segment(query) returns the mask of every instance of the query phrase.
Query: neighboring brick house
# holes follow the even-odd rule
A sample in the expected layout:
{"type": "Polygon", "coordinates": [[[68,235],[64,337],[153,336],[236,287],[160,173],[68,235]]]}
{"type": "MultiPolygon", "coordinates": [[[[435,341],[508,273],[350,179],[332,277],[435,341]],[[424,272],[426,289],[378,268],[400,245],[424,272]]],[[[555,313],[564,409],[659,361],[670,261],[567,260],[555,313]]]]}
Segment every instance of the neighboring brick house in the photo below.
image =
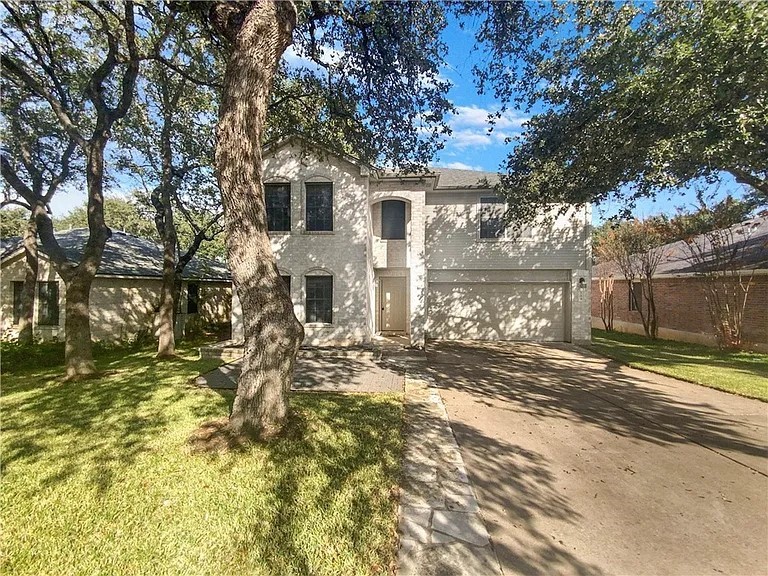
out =
{"type": "MultiPolygon", "coordinates": [[[[688,251],[681,241],[660,248],[664,255],[653,278],[654,300],[657,311],[660,338],[712,345],[716,345],[717,341],[706,298],[706,288],[700,275],[689,261],[688,251]]],[[[744,315],[743,336],[749,347],[758,350],[768,351],[768,217],[760,217],[743,224],[749,224],[749,237],[736,235],[735,240],[746,245],[744,250],[740,250],[740,267],[745,275],[754,274],[748,297],[744,315]]],[[[644,334],[640,316],[630,298],[629,285],[616,265],[612,263],[599,263],[592,268],[592,327],[603,329],[604,325],[600,316],[600,294],[599,279],[614,275],[614,329],[621,332],[644,334]]]]}
{"type": "MultiPolygon", "coordinates": [[[[502,224],[504,204],[492,191],[498,174],[461,170],[437,169],[427,174],[405,176],[379,172],[353,158],[313,151],[304,142],[292,139],[266,149],[264,156],[264,179],[270,234],[279,270],[288,284],[296,315],[305,326],[305,345],[358,344],[371,341],[377,334],[407,334],[412,345],[422,346],[427,338],[503,340],[580,341],[590,340],[589,284],[591,260],[589,207],[573,209],[550,224],[531,228],[515,239],[507,234],[502,224]]],[[[237,299],[233,298],[233,339],[243,338],[241,313],[237,299]]]]}
{"type": "MultiPolygon", "coordinates": [[[[135,338],[140,332],[152,333],[154,320],[159,304],[163,256],[161,248],[153,242],[115,230],[105,246],[101,265],[92,285],[90,297],[91,330],[93,339],[113,342],[135,338]]],[[[181,331],[195,325],[223,325],[229,323],[231,315],[231,280],[226,266],[211,260],[195,258],[184,269],[181,299],[176,330],[181,331]]],[[[57,274],[41,247],[33,326],[34,337],[42,340],[63,339],[65,320],[64,308],[66,295],[65,283],[57,274]]],[[[4,338],[14,338],[17,334],[21,290],[25,273],[24,249],[19,239],[5,239],[0,257],[0,324],[4,338]]],[[[88,230],[77,229],[56,234],[57,239],[71,261],[79,261],[88,236],[88,230]]]]}

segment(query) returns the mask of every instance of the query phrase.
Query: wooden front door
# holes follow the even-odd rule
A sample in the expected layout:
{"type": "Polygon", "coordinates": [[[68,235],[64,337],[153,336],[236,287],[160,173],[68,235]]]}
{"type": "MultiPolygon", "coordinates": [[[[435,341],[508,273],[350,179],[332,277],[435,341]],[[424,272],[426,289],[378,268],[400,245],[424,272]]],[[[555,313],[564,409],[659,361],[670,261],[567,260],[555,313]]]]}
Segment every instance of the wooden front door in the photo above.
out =
{"type": "Polygon", "coordinates": [[[380,279],[380,330],[383,332],[406,332],[406,320],[407,316],[406,311],[407,293],[405,277],[385,277],[380,279]]]}

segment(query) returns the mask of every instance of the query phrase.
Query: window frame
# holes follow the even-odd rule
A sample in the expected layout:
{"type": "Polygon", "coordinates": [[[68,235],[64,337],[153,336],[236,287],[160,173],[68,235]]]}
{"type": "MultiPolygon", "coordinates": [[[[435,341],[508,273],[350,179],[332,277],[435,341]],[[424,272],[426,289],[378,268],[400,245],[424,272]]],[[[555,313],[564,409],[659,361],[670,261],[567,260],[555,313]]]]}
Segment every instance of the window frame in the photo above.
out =
{"type": "Polygon", "coordinates": [[[286,287],[288,294],[291,295],[291,292],[292,278],[290,274],[282,274],[281,272],[280,276],[284,283],[286,287]]]}
{"type": "MultiPolygon", "coordinates": [[[[332,234],[335,230],[335,191],[333,182],[323,181],[304,182],[304,209],[305,215],[304,232],[311,234],[332,234]],[[329,227],[317,228],[310,227],[310,221],[318,218],[314,214],[311,218],[310,208],[315,208],[315,205],[310,206],[310,194],[317,191],[312,188],[320,188],[323,187],[329,187],[330,201],[328,208],[330,213],[326,223],[326,217],[323,217],[323,225],[329,224],[329,227]]],[[[317,225],[313,222],[313,226],[317,225]]]]}
{"type": "Polygon", "coordinates": [[[334,277],[329,274],[310,273],[304,276],[305,286],[304,302],[305,314],[305,324],[312,325],[329,325],[333,324],[334,286],[334,277]],[[323,299],[318,298],[313,294],[310,293],[310,284],[320,280],[330,282],[330,286],[322,289],[329,289],[328,293],[323,295],[323,299]],[[322,315],[318,314],[317,305],[310,305],[316,301],[323,303],[322,315]],[[323,302],[328,294],[330,297],[330,302],[323,302]]]}
{"type": "Polygon", "coordinates": [[[264,184],[265,209],[267,213],[267,230],[271,233],[290,233],[292,230],[292,200],[291,187],[290,183],[282,182],[269,182],[264,184]],[[282,207],[283,213],[283,223],[281,228],[272,229],[272,219],[270,213],[270,203],[269,198],[270,194],[276,192],[287,193],[287,206],[282,207]],[[287,229],[285,226],[285,218],[287,218],[287,229]]]}
{"type": "Polygon", "coordinates": [[[60,322],[60,311],[59,300],[60,294],[58,281],[39,281],[37,284],[37,322],[38,326],[58,326],[60,322]],[[53,289],[51,293],[47,292],[48,289],[53,289]]]}
{"type": "MultiPolygon", "coordinates": [[[[381,239],[386,240],[407,240],[407,205],[405,201],[398,199],[381,200],[381,239]],[[396,206],[402,207],[402,235],[392,235],[385,232],[386,228],[385,223],[385,214],[387,206],[396,206]]],[[[397,231],[399,232],[399,226],[397,231]]]]}

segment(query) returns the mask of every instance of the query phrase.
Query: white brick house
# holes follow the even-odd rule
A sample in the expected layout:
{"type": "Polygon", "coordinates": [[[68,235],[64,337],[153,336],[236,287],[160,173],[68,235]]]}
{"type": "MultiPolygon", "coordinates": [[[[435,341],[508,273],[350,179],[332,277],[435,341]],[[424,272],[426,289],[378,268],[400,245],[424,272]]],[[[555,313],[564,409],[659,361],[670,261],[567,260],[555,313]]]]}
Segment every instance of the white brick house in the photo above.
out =
{"type": "MultiPolygon", "coordinates": [[[[401,176],[379,173],[351,159],[324,153],[322,158],[295,142],[285,142],[264,152],[264,178],[272,244],[280,272],[289,283],[296,314],[305,327],[305,345],[345,345],[369,342],[376,334],[409,334],[411,345],[423,346],[426,339],[476,339],[487,340],[582,341],[590,339],[590,209],[573,210],[550,225],[528,229],[518,239],[509,238],[497,219],[505,207],[492,191],[496,174],[461,170],[438,169],[425,176],[401,176]]],[[[241,310],[233,297],[233,340],[243,340],[241,310]]]]}

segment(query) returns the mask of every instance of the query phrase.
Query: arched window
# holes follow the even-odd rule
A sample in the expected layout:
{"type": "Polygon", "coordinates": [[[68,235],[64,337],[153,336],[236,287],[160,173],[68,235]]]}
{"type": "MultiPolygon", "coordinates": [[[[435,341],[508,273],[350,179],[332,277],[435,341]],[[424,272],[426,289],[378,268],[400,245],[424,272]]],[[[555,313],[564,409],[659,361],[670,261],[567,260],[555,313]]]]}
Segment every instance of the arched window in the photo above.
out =
{"type": "Polygon", "coordinates": [[[406,203],[400,200],[386,200],[382,202],[381,220],[381,234],[383,239],[406,239],[406,203]]]}

